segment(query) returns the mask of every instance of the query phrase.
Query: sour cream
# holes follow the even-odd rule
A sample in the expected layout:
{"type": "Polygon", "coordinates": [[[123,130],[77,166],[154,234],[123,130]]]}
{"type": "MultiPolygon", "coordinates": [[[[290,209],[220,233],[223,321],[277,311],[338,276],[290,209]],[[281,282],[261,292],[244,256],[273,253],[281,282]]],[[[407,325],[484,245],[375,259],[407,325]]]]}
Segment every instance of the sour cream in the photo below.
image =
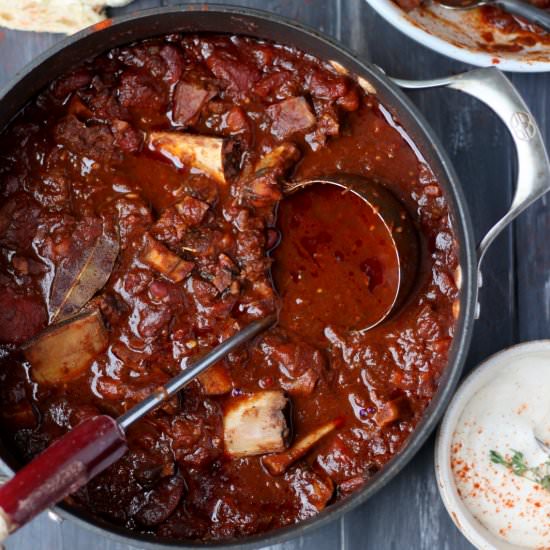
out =
{"type": "Polygon", "coordinates": [[[473,516],[494,535],[512,544],[527,548],[550,548],[550,492],[530,480],[520,477],[502,465],[492,463],[489,452],[493,450],[510,459],[514,450],[523,453],[527,465],[533,467],[541,465],[550,458],[538,445],[534,437],[535,432],[545,443],[550,443],[550,360],[548,354],[532,353],[520,357],[512,358],[498,369],[495,377],[480,388],[467,403],[459,419],[452,437],[451,456],[451,465],[458,493],[473,516]]]}

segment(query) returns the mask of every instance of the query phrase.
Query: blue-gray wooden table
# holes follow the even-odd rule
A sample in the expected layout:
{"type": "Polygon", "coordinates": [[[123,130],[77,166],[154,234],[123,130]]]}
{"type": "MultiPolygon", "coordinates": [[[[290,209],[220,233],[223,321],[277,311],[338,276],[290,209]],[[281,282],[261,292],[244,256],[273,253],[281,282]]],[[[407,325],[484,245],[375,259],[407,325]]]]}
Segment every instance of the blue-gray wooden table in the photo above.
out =
{"type": "MultiPolygon", "coordinates": [[[[467,372],[489,355],[516,342],[550,337],[550,211],[547,199],[543,198],[530,208],[501,236],[489,252],[484,265],[484,286],[481,296],[481,317],[477,322],[466,368],[467,372]]],[[[434,478],[432,438],[406,468],[373,499],[340,520],[305,537],[280,545],[276,550],[357,550],[361,549],[459,550],[472,548],[451,522],[440,499],[434,478]]],[[[428,119],[446,147],[464,186],[478,238],[488,229],[508,207],[512,196],[515,161],[511,142],[502,125],[488,109],[472,99],[453,91],[416,91],[411,97],[428,119]]],[[[468,66],[435,53],[405,37],[379,17],[363,0],[218,0],[218,3],[238,4],[262,9],[296,19],[338,39],[365,59],[381,66],[388,74],[405,78],[431,78],[467,70],[468,66]]],[[[9,539],[7,550],[135,550],[139,548],[114,543],[67,522],[56,524],[44,514],[9,539]]],[[[54,34],[5,31],[0,34],[0,86],[5,84],[21,67],[62,37],[54,34]]],[[[510,74],[510,78],[520,90],[541,126],[547,143],[550,136],[550,74],[510,74]]],[[[138,0],[128,7],[112,11],[113,15],[144,8],[181,3],[164,0],[138,0]]]]}

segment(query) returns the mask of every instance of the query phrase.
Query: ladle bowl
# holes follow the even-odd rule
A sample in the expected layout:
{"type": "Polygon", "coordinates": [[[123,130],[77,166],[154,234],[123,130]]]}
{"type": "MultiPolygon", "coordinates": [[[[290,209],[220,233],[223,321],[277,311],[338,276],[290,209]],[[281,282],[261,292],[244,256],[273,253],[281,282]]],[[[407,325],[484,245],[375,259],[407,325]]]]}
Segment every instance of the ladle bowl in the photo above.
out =
{"type": "Polygon", "coordinates": [[[402,203],[382,184],[362,176],[349,174],[331,174],[326,176],[305,180],[285,183],[284,193],[288,197],[313,185],[332,185],[342,189],[342,194],[353,193],[366,203],[375,215],[376,221],[384,227],[397,259],[397,273],[396,282],[392,288],[393,294],[390,299],[384,300],[384,307],[379,310],[377,319],[369,319],[367,325],[357,328],[362,332],[373,328],[391,316],[402,306],[414,285],[418,271],[420,251],[418,234],[411,217],[402,203]]]}

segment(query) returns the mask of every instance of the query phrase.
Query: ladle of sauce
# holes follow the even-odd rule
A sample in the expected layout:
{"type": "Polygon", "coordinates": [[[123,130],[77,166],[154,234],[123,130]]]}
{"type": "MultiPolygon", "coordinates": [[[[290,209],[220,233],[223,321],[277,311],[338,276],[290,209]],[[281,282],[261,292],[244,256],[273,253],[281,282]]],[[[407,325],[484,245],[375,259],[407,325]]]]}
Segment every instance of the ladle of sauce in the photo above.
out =
{"type": "Polygon", "coordinates": [[[366,331],[382,323],[402,305],[414,283],[418,265],[419,252],[418,237],[411,218],[399,200],[382,185],[359,176],[340,174],[323,178],[286,184],[287,197],[280,203],[278,213],[278,227],[281,233],[280,245],[271,253],[274,259],[272,275],[283,303],[279,321],[283,327],[305,333],[314,341],[322,337],[325,328],[330,325],[345,330],[366,331]]]}

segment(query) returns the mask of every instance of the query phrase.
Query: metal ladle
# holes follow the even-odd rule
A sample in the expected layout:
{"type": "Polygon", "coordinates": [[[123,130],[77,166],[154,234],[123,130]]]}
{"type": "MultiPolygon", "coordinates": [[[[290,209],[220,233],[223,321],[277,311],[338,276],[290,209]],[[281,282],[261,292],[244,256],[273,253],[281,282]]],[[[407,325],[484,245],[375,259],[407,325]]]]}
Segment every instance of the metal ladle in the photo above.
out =
{"type": "Polygon", "coordinates": [[[520,16],[537,25],[550,33],[550,13],[542,9],[536,7],[522,0],[437,0],[437,3],[444,8],[452,10],[467,10],[472,9],[486,5],[491,5],[499,7],[511,14],[520,16]]]}
{"type": "Polygon", "coordinates": [[[364,332],[373,328],[381,323],[397,311],[403,304],[413,288],[418,271],[420,252],[418,233],[410,216],[401,201],[396,198],[393,193],[380,183],[362,176],[349,174],[332,174],[318,178],[286,183],[283,190],[287,197],[309,186],[317,184],[332,185],[339,187],[345,192],[352,192],[368,204],[384,227],[389,235],[396,254],[398,265],[398,280],[393,297],[378,319],[361,328],[360,332],[364,332]]]}

